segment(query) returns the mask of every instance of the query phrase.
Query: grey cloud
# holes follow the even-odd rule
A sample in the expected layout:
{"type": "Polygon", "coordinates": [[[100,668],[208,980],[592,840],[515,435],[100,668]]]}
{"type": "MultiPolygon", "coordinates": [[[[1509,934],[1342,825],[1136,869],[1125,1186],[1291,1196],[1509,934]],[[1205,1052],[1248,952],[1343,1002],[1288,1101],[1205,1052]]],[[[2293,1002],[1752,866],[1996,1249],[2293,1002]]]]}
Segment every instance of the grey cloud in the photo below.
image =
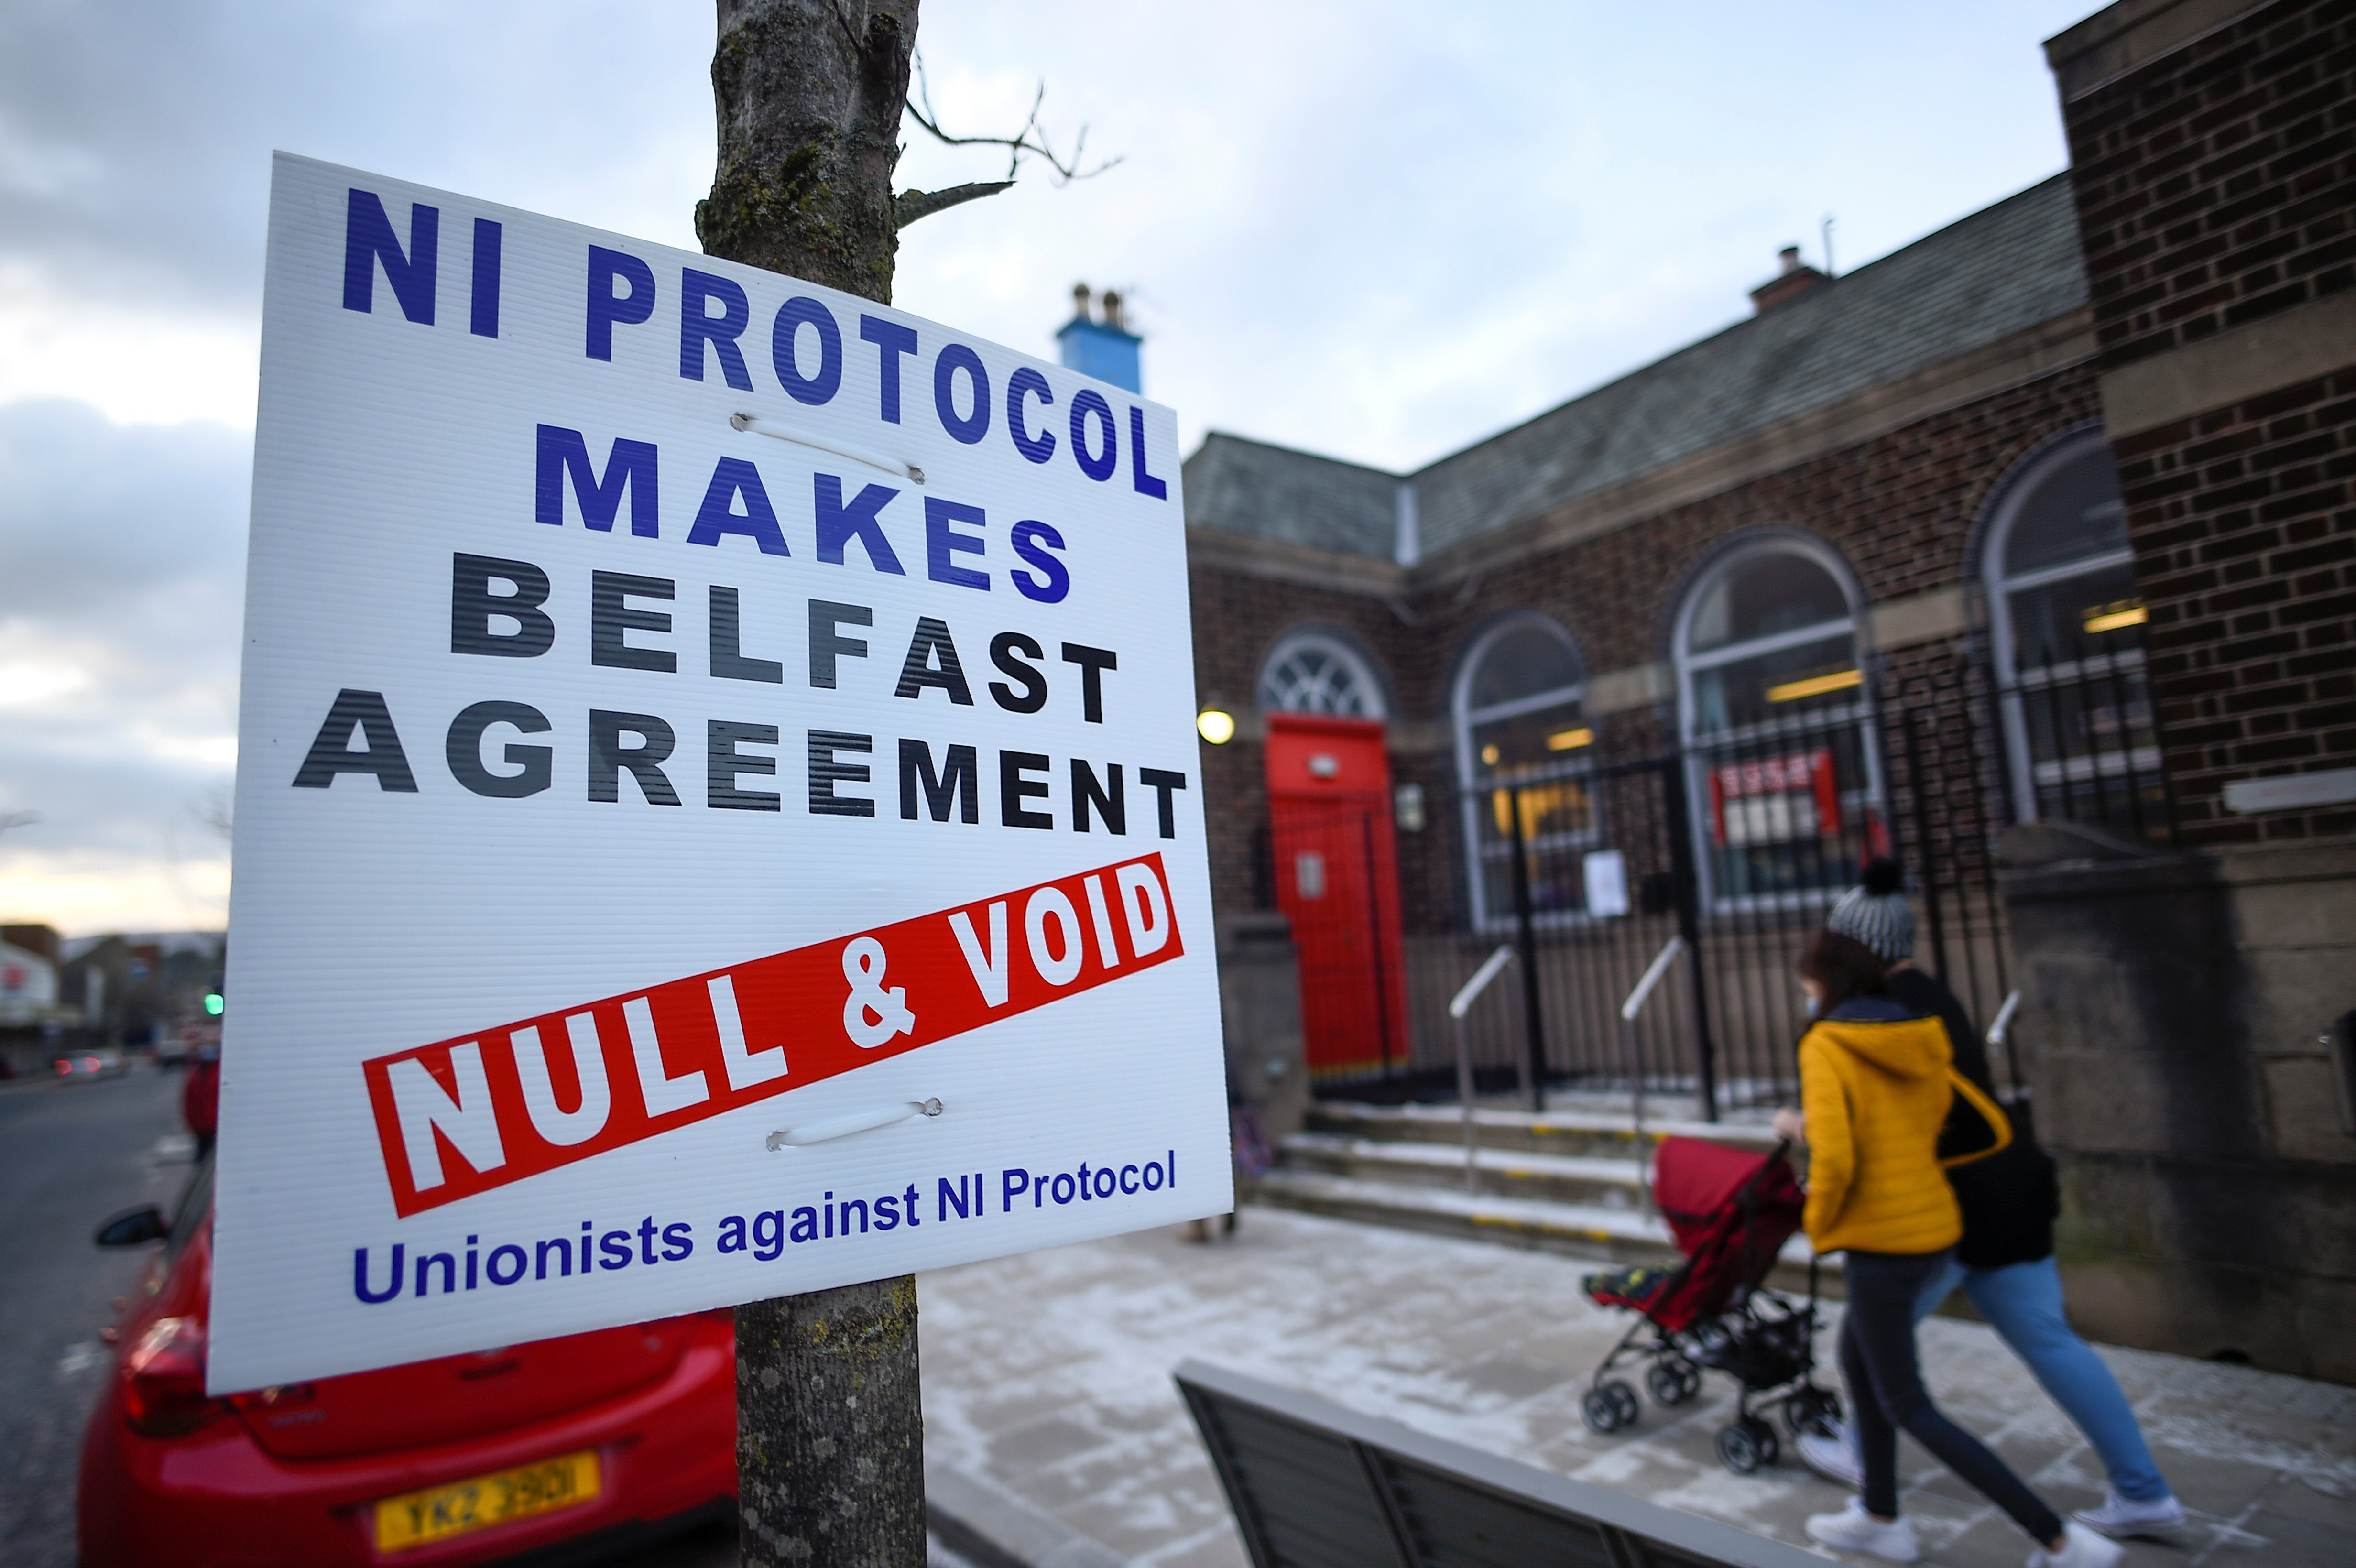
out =
{"type": "Polygon", "coordinates": [[[234,732],[250,436],[217,426],[118,427],[81,403],[50,401],[0,407],[0,662],[18,667],[18,690],[4,693],[5,743],[0,746],[0,807],[40,811],[39,827],[12,837],[8,848],[105,850],[153,857],[179,837],[191,855],[208,848],[187,807],[228,771],[204,754],[234,732]],[[80,684],[47,698],[22,688],[70,669],[80,684]]]}
{"type": "Polygon", "coordinates": [[[499,7],[443,0],[392,8],[289,1],[163,0],[99,5],[63,0],[17,0],[0,9],[0,262],[28,262],[83,294],[214,311],[249,312],[259,299],[269,155],[274,146],[395,173],[494,194],[591,167],[623,168],[700,96],[712,19],[709,6],[578,3],[558,7],[499,7]]]}
{"type": "Polygon", "coordinates": [[[178,582],[194,593],[233,593],[243,545],[252,438],[215,424],[131,428],[113,424],[85,404],[59,400],[0,406],[0,622],[19,616],[60,624],[70,615],[84,629],[157,585],[178,582]]]}

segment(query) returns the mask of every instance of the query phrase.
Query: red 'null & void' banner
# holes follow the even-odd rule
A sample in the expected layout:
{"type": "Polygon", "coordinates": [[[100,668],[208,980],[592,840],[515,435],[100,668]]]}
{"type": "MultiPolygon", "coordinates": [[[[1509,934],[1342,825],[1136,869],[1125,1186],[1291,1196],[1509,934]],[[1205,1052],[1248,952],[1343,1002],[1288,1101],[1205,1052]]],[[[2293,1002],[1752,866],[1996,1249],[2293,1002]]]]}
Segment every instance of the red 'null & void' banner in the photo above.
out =
{"type": "Polygon", "coordinates": [[[1160,855],[1153,854],[962,906],[372,1059],[362,1064],[397,1213],[406,1216],[587,1158],[980,1027],[1181,956],[1183,950],[1160,855]]]}

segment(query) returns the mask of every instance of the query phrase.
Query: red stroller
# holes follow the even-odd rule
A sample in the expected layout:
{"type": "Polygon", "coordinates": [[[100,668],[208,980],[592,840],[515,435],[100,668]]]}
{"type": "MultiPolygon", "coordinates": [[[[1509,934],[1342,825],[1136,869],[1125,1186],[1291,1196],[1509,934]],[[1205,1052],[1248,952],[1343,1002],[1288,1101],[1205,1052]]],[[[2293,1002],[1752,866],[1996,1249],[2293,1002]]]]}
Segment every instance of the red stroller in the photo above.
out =
{"type": "Polygon", "coordinates": [[[1643,1379],[1657,1404],[1676,1407],[1697,1395],[1704,1368],[1725,1371],[1740,1384],[1737,1420],[1717,1435],[1717,1454],[1729,1468],[1746,1475],[1777,1459],[1779,1443],[1763,1413],[1779,1408],[1792,1435],[1827,1432],[1842,1412],[1837,1394],[1813,1382],[1817,1271],[1812,1261],[1804,1306],[1763,1286],[1780,1250],[1800,1226],[1805,1197],[1784,1159],[1787,1144],[1763,1158],[1707,1141],[1670,1136],[1660,1143],[1655,1155],[1654,1198],[1686,1261],[1675,1269],[1632,1264],[1584,1277],[1582,1287],[1597,1304],[1635,1310],[1642,1318],[1598,1368],[1580,1408],[1589,1428],[1604,1435],[1634,1423],[1640,1409],[1633,1386],[1609,1374],[1639,1360],[1648,1362],[1643,1379]]]}

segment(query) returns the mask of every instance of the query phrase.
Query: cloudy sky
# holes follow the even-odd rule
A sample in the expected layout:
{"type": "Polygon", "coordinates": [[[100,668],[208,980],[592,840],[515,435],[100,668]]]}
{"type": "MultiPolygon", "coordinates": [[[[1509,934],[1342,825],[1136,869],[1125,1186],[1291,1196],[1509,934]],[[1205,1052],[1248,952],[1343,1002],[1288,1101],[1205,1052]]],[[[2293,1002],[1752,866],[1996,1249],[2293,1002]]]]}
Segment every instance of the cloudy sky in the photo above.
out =
{"type": "MultiPolygon", "coordinates": [[[[1146,390],[1178,409],[1188,445],[1214,427],[1398,468],[1413,467],[1738,319],[1787,242],[1821,263],[1820,219],[1833,214],[1835,261],[1845,272],[2057,170],[2065,160],[2040,41],[2095,8],[2094,0],[1983,0],[1978,4],[1417,4],[1400,0],[1205,0],[1151,6],[934,0],[920,34],[937,104],[956,129],[1011,129],[1044,78],[1048,128],[1122,162],[1098,177],[1058,190],[1034,168],[1012,193],[926,219],[903,237],[895,304],[1021,348],[1049,355],[1075,280],[1125,289],[1146,337],[1146,390]]],[[[280,147],[688,248],[712,162],[710,4],[422,0],[13,0],[0,10],[0,816],[39,816],[0,835],[0,917],[48,921],[70,933],[218,926],[224,914],[230,860],[218,824],[235,759],[236,666],[269,152],[280,147]]],[[[991,154],[937,148],[912,127],[904,186],[994,177],[991,154]]]]}

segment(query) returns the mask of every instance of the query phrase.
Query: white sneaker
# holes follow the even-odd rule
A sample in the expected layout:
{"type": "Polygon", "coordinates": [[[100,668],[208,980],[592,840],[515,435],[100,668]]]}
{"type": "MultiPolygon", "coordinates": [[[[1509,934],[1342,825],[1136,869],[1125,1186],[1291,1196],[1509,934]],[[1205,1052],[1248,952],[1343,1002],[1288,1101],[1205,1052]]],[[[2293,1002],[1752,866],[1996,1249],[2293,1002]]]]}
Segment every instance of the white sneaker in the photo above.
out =
{"type": "Polygon", "coordinates": [[[2032,1552],[2028,1560],[2027,1568],[2113,1568],[2124,1558],[2124,1548],[2080,1523],[2072,1522],[2065,1525],[2064,1544],[2059,1552],[2041,1549],[2032,1552]]]}
{"type": "MultiPolygon", "coordinates": [[[[1866,1511],[1861,1497],[1851,1497],[1842,1512],[1810,1516],[1804,1526],[1810,1538],[1837,1549],[1869,1554],[1900,1563],[1914,1563],[1920,1555],[1918,1541],[1911,1520],[1903,1517],[1889,1521],[1877,1520],[1866,1511]]],[[[2057,1568],[2082,1568],[2077,1563],[2061,1563],[2057,1559],[2057,1568]]]]}
{"type": "Polygon", "coordinates": [[[2103,1535],[2119,1540],[2136,1536],[2167,1537],[2181,1531],[2187,1520],[2181,1505],[2171,1494],[2150,1501],[2129,1501],[2112,1492],[2101,1507],[2075,1511],[2072,1517],[2080,1523],[2103,1535]]]}
{"type": "Polygon", "coordinates": [[[1821,1477],[1856,1490],[1861,1490],[1864,1484],[1861,1461],[1845,1435],[1829,1437],[1810,1433],[1802,1435],[1797,1441],[1798,1452],[1804,1463],[1821,1477]]]}

